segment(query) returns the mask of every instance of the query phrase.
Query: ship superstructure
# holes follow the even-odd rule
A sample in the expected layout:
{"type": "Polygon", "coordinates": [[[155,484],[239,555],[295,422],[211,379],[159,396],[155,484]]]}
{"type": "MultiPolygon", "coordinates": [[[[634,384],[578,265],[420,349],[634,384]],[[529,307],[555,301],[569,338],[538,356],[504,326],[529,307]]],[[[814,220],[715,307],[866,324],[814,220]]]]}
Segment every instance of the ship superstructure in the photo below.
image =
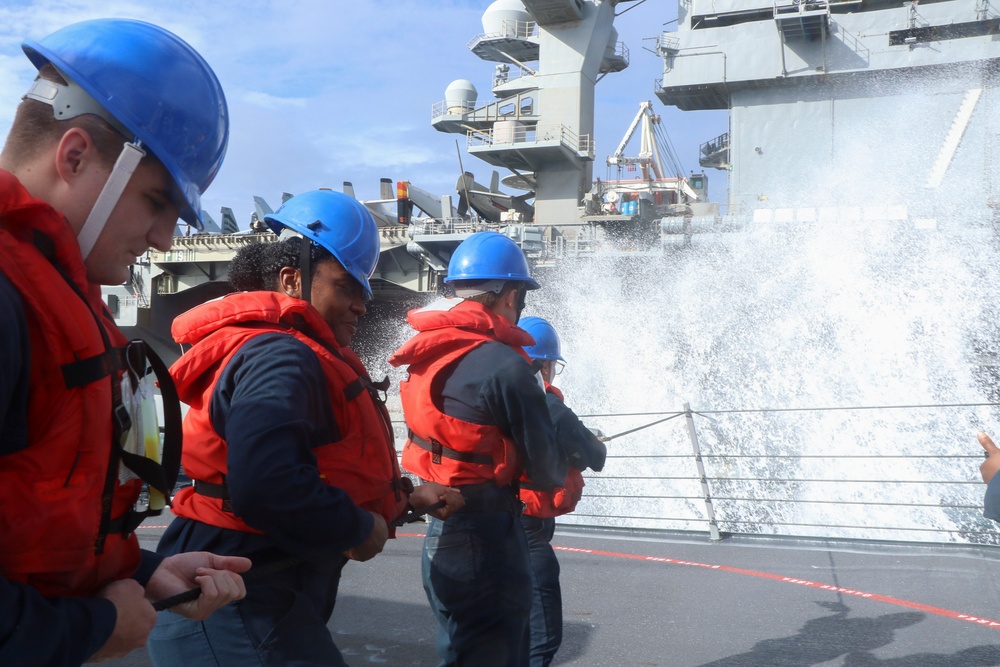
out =
{"type": "Polygon", "coordinates": [[[563,259],[603,252],[657,251],[664,237],[688,230],[693,216],[717,218],[718,208],[707,204],[707,178],[703,173],[687,178],[672,155],[656,114],[650,102],[644,102],[614,154],[608,157],[608,165],[617,168],[616,177],[594,180],[594,91],[602,77],[627,68],[631,52],[619,39],[613,24],[619,1],[541,0],[496,0],[483,15],[484,33],[469,41],[469,49],[482,60],[496,63],[491,88],[494,100],[481,105],[475,85],[460,78],[447,87],[445,98],[432,109],[432,125],[440,131],[464,135],[469,154],[511,172],[503,181],[508,187],[533,191],[534,205],[530,221],[517,210],[510,210],[504,231],[514,238],[536,264],[551,265],[563,259]],[[639,156],[626,157],[625,149],[633,135],[640,137],[639,156]]]}
{"type": "MultiPolygon", "coordinates": [[[[878,0],[679,0],[677,29],[658,36],[655,49],[663,59],[663,78],[654,86],[659,100],[683,110],[729,109],[730,131],[701,145],[700,166],[729,172],[728,218],[739,222],[800,222],[863,219],[909,220],[932,228],[947,212],[962,210],[966,218],[990,219],[999,205],[996,160],[1000,146],[992,117],[998,102],[994,83],[1000,54],[1000,12],[988,0],[927,0],[903,3],[878,0]]],[[[510,174],[479,187],[469,173],[459,179],[456,210],[449,195],[432,195],[407,182],[382,181],[380,199],[368,203],[382,230],[382,256],[371,283],[380,302],[403,302],[438,291],[452,250],[471,232],[497,228],[516,240],[535,264],[548,267],[565,258],[604,252],[649,250],[695,232],[720,229],[717,205],[707,202],[707,175],[683,175],[664,158],[657,110],[644,101],[608,164],[608,178],[594,178],[594,93],[600,78],[628,68],[630,55],[614,29],[615,0],[496,0],[483,14],[483,32],[469,40],[468,49],[493,65],[492,100],[480,104],[475,86],[465,78],[454,81],[430,113],[434,129],[463,136],[470,155],[510,174]],[[498,183],[525,193],[513,196],[500,193],[498,183]],[[625,150],[633,137],[639,142],[638,155],[625,150]]],[[[271,209],[259,198],[249,232],[177,237],[169,253],[153,252],[135,267],[132,284],[105,291],[122,324],[162,328],[171,316],[201,299],[215,287],[198,287],[225,281],[229,261],[242,244],[273,240],[259,220],[271,209]]]]}
{"type": "Polygon", "coordinates": [[[664,61],[663,79],[656,84],[659,100],[683,110],[730,109],[730,132],[702,145],[702,166],[730,170],[728,212],[758,221],[796,221],[866,219],[920,220],[930,225],[956,209],[972,217],[990,217],[998,187],[997,68],[1000,57],[1000,11],[991,0],[679,0],[677,31],[661,34],[656,47],[664,61]]]}
{"type": "MultiPolygon", "coordinates": [[[[470,173],[459,178],[457,210],[452,204],[451,195],[435,196],[408,182],[383,179],[379,200],[364,202],[378,222],[382,241],[381,257],[371,282],[376,299],[381,302],[406,302],[439,291],[452,251],[468,234],[487,229],[501,230],[519,243],[533,263],[553,265],[561,257],[592,253],[600,246],[602,225],[643,219],[646,226],[660,224],[651,217],[658,209],[639,205],[639,196],[652,202],[657,195],[631,184],[624,191],[604,185],[594,190],[594,90],[601,77],[628,67],[629,53],[613,26],[615,6],[628,0],[496,0],[483,14],[483,32],[469,41],[469,50],[484,60],[496,63],[492,86],[496,100],[477,108],[475,87],[465,79],[454,82],[445,93],[446,99],[432,107],[432,124],[437,130],[464,135],[469,154],[510,172],[503,185],[527,192],[516,196],[504,195],[498,188],[499,176],[495,176],[489,190],[479,189],[470,173]],[[635,211],[627,214],[601,206],[622,196],[635,197],[635,211]],[[476,215],[476,206],[510,207],[476,215]]],[[[139,327],[135,334],[166,341],[171,319],[181,311],[227,290],[228,263],[243,244],[274,241],[261,220],[271,209],[261,197],[255,197],[256,212],[249,231],[232,234],[204,234],[175,237],[172,249],[166,253],[153,251],[134,268],[134,279],[123,287],[104,290],[121,325],[139,327]]],[[[673,204],[689,200],[680,178],[668,186],[677,192],[659,202],[673,204]]],[[[345,182],[344,191],[353,194],[353,187],[345,182]]]]}

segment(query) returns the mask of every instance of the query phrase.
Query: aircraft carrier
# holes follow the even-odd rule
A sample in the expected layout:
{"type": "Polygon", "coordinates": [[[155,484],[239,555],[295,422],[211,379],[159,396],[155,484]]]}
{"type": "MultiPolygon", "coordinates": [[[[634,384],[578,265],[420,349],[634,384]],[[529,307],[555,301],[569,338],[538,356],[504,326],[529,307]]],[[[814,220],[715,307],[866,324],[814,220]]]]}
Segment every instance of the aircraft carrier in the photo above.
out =
{"type": "MultiPolygon", "coordinates": [[[[663,68],[654,90],[660,103],[684,110],[729,109],[729,133],[704,139],[699,156],[702,168],[726,170],[730,188],[721,208],[704,198],[706,175],[672,171],[655,106],[642,99],[617,151],[606,159],[616,178],[593,178],[593,83],[630,65],[630,52],[614,32],[614,14],[631,3],[600,0],[499,0],[490,5],[468,49],[493,67],[492,99],[482,104],[472,83],[458,78],[431,111],[432,128],[463,137],[469,154],[506,173],[486,186],[463,174],[454,193],[435,195],[387,178],[372,208],[382,229],[383,254],[372,283],[381,325],[439,290],[451,250],[473,230],[500,229],[516,240],[547,281],[533,312],[556,322],[571,362],[561,387],[584,420],[610,434],[608,465],[601,474],[588,473],[578,512],[561,518],[554,543],[562,565],[566,635],[555,665],[954,667],[1000,665],[997,526],[983,517],[975,429],[1000,425],[1000,282],[997,278],[997,67],[1000,62],[1000,9],[993,0],[678,0],[676,24],[653,40],[663,68]],[[642,137],[637,156],[626,150],[631,136],[642,137]]],[[[350,664],[434,665],[434,623],[419,583],[420,523],[370,563],[348,566],[331,629],[350,664]]],[[[241,245],[274,238],[255,221],[247,232],[178,237],[169,253],[153,253],[135,270],[133,283],[107,293],[122,323],[163,344],[173,314],[225,291],[226,262],[241,245]]],[[[145,525],[138,532],[146,547],[155,545],[163,526],[145,525]]],[[[117,665],[148,665],[139,651],[117,665]]],[[[271,209],[259,199],[257,218],[271,209]]]]}
{"type": "MultiPolygon", "coordinates": [[[[561,260],[624,248],[655,245],[671,220],[680,228],[695,215],[717,217],[718,205],[707,201],[707,176],[685,177],[651,102],[636,100],[638,111],[614,155],[606,157],[619,176],[602,182],[593,178],[594,147],[593,130],[595,82],[629,67],[629,50],[614,31],[614,10],[632,2],[526,2],[504,0],[491,4],[483,15],[483,31],[469,42],[470,51],[494,67],[492,100],[479,105],[474,84],[459,78],[445,89],[445,99],[431,106],[431,126],[438,131],[460,135],[468,154],[510,174],[502,182],[496,170],[488,186],[478,183],[469,170],[459,177],[455,193],[433,194],[408,181],[381,180],[379,199],[364,202],[377,220],[382,236],[381,258],[372,279],[375,319],[385,311],[395,316],[441,290],[451,252],[468,234],[485,229],[501,230],[515,240],[538,269],[552,268],[561,260]],[[626,153],[632,137],[640,144],[637,157],[626,153]]],[[[224,208],[221,229],[206,211],[209,234],[180,233],[167,253],[152,251],[136,265],[129,285],[104,290],[120,324],[159,344],[168,357],[176,357],[168,341],[169,324],[179,312],[225,292],[228,261],[246,243],[269,242],[274,238],[260,221],[273,207],[258,195],[248,230],[240,230],[231,209],[224,208]]],[[[353,195],[353,184],[343,183],[343,190],[353,195]]]]}
{"type": "MultiPolygon", "coordinates": [[[[701,145],[700,165],[728,172],[729,188],[723,214],[706,198],[708,174],[680,174],[652,102],[636,100],[640,110],[615,154],[605,157],[618,171],[617,179],[593,179],[593,119],[595,82],[630,66],[630,52],[614,31],[614,11],[631,3],[535,0],[494,2],[483,15],[484,32],[471,38],[468,49],[494,67],[492,100],[481,104],[472,82],[458,78],[431,111],[432,128],[461,136],[470,155],[509,174],[484,187],[466,173],[452,194],[431,194],[408,182],[383,179],[380,199],[367,202],[382,230],[383,253],[372,282],[378,303],[418,303],[421,295],[438,293],[451,251],[469,232],[499,228],[516,240],[537,267],[551,267],[563,259],[617,251],[654,250],[698,233],[741,228],[748,223],[802,223],[878,219],[906,221],[929,229],[944,224],[955,210],[989,223],[998,207],[998,134],[995,126],[998,12],[988,0],[828,0],[683,0],[678,3],[676,29],[655,37],[664,69],[654,88],[660,102],[684,110],[729,109],[730,131],[701,145]],[[632,134],[642,137],[637,156],[626,156],[625,147],[632,134]]],[[[271,238],[257,220],[272,209],[258,196],[249,231],[239,231],[230,210],[223,210],[223,233],[178,236],[169,253],[153,252],[135,267],[133,283],[106,291],[122,325],[140,326],[160,338],[173,315],[225,288],[203,285],[225,280],[227,263],[241,245],[271,238]],[[185,298],[180,293],[203,286],[185,298]]]]}

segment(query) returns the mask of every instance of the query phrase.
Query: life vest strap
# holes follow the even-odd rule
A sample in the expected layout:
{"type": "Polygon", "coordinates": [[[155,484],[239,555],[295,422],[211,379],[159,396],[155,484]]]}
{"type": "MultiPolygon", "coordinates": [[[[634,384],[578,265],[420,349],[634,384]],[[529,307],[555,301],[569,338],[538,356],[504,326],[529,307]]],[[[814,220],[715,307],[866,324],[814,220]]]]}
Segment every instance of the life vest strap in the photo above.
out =
{"type": "Polygon", "coordinates": [[[218,484],[197,480],[193,480],[193,486],[194,492],[201,495],[222,500],[222,509],[224,512],[233,513],[231,498],[229,494],[228,486],[225,481],[218,484]]]}
{"type": "Polygon", "coordinates": [[[427,440],[417,435],[410,429],[409,434],[410,442],[427,451],[431,452],[432,456],[432,462],[440,465],[442,457],[466,463],[486,465],[493,465],[494,461],[492,456],[487,454],[479,454],[461,451],[450,448],[433,438],[427,440]]]}
{"type": "Polygon", "coordinates": [[[157,516],[161,514],[161,510],[153,510],[147,509],[143,511],[138,511],[130,509],[120,517],[110,520],[108,526],[108,534],[121,534],[126,537],[135,531],[142,522],[149,516],[157,516]]]}
{"type": "Polygon", "coordinates": [[[353,400],[359,396],[364,392],[365,388],[359,377],[358,379],[347,385],[344,389],[344,394],[345,398],[348,402],[353,400]]]}
{"type": "Polygon", "coordinates": [[[125,369],[125,347],[114,347],[101,353],[88,358],[62,365],[63,378],[67,389],[73,389],[82,387],[107,377],[116,372],[125,369]]]}
{"type": "MultiPolygon", "coordinates": [[[[160,466],[164,474],[163,487],[155,486],[166,497],[168,502],[179,475],[182,451],[182,421],[179,396],[174,382],[165,363],[145,341],[137,339],[130,342],[130,347],[138,348],[145,357],[144,361],[151,367],[160,390],[162,410],[164,419],[163,430],[163,442],[160,466]]],[[[149,479],[143,478],[148,483],[149,479]]]]}
{"type": "MultiPolygon", "coordinates": [[[[175,385],[164,362],[144,340],[134,339],[124,348],[126,365],[137,383],[140,373],[146,373],[147,365],[151,368],[160,390],[164,420],[161,456],[159,461],[126,451],[121,446],[121,434],[131,428],[131,421],[121,399],[120,386],[117,382],[113,384],[115,403],[114,413],[116,430],[114,447],[122,464],[130,470],[151,488],[163,495],[167,504],[171,504],[171,495],[179,474],[182,442],[182,425],[179,400],[175,385]]],[[[145,514],[138,512],[141,521],[144,516],[159,514],[159,510],[152,510],[145,514]]]]}
{"type": "Polygon", "coordinates": [[[387,375],[382,381],[376,382],[360,375],[357,379],[347,385],[344,389],[344,396],[347,401],[353,400],[367,390],[374,399],[384,404],[386,401],[385,397],[391,384],[387,375]]]}

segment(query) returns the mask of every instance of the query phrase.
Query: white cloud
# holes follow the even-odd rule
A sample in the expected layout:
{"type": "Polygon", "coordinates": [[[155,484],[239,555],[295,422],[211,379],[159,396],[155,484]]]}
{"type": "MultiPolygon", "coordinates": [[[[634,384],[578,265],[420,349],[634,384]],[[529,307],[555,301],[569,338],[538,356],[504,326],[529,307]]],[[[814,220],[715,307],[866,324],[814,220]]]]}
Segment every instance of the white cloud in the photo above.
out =
{"type": "Polygon", "coordinates": [[[289,98],[279,97],[259,91],[243,91],[239,98],[248,104],[270,109],[275,109],[291,107],[305,107],[308,103],[307,98],[289,98]]]}

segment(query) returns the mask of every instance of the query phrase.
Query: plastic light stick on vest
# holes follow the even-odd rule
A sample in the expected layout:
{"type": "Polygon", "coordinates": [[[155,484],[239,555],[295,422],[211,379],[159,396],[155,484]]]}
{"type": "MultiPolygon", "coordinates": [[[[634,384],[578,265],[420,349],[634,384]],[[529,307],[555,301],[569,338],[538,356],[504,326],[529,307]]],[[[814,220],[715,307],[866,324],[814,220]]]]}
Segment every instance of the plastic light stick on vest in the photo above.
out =
{"type": "MultiPolygon", "coordinates": [[[[157,463],[162,463],[162,445],[153,387],[153,383],[147,374],[148,369],[144,356],[136,368],[133,359],[128,360],[130,372],[123,373],[122,388],[123,399],[129,414],[131,425],[122,438],[122,445],[125,451],[147,458],[157,463]],[[136,377],[134,392],[129,377],[136,377]]],[[[166,505],[166,498],[163,492],[148,484],[149,499],[148,510],[162,510],[166,505]]],[[[123,483],[138,476],[126,466],[121,466],[118,480],[123,483]]]]}
{"type": "MultiPolygon", "coordinates": [[[[139,384],[142,436],[144,444],[144,451],[145,457],[159,463],[162,462],[162,444],[160,438],[158,420],[153,395],[146,381],[142,380],[139,384]]],[[[149,504],[149,510],[162,510],[166,505],[165,494],[148,484],[149,504]]]]}

